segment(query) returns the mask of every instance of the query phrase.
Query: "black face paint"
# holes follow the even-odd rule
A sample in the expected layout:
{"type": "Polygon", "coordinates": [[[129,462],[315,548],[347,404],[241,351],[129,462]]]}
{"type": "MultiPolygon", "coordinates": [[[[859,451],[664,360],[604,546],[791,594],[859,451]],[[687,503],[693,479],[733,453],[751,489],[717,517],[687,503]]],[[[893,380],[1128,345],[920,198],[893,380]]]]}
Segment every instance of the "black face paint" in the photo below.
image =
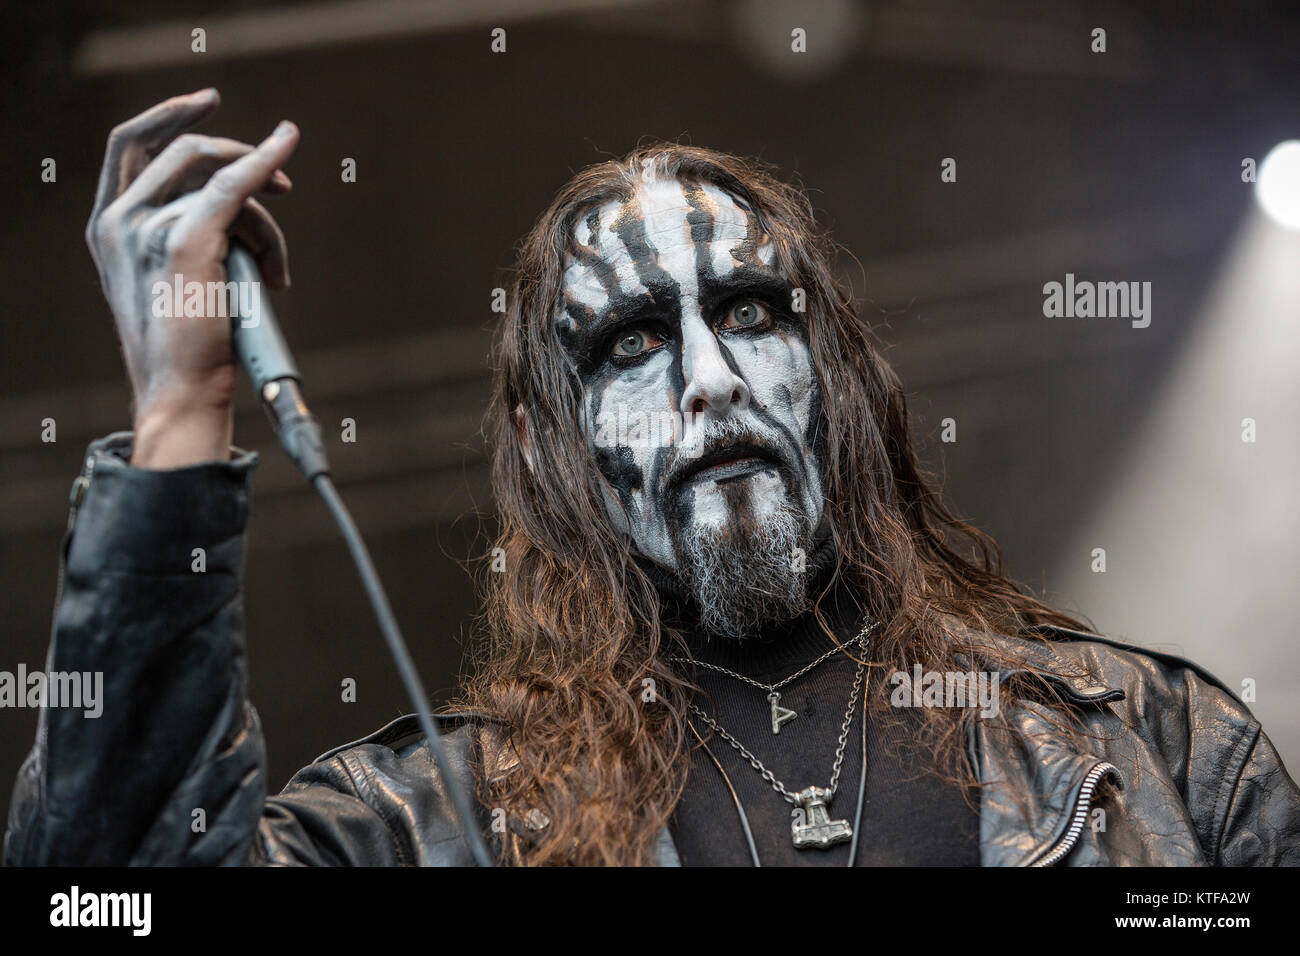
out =
{"type": "Polygon", "coordinates": [[[607,502],[612,520],[629,533],[639,552],[674,571],[680,562],[675,544],[688,529],[725,528],[742,508],[746,520],[762,523],[765,515],[795,509],[810,529],[820,522],[823,507],[821,470],[812,443],[820,406],[819,388],[802,324],[788,312],[790,287],[774,266],[774,245],[748,206],[715,186],[646,178],[627,202],[611,201],[580,220],[570,243],[557,330],[581,377],[585,393],[585,428],[598,465],[613,489],[607,502]]]}

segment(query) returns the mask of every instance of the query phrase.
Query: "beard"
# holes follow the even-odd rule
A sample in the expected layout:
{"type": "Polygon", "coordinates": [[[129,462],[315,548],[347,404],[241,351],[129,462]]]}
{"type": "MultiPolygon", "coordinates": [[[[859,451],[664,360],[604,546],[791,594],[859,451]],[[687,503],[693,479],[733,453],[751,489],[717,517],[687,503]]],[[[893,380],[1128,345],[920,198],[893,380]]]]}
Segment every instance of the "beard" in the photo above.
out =
{"type": "Polygon", "coordinates": [[[804,561],[795,560],[810,553],[811,537],[807,517],[784,496],[773,506],[763,507],[761,515],[749,489],[740,486],[729,492],[729,520],[721,525],[691,523],[674,534],[680,580],[696,600],[702,630],[710,634],[740,640],[756,635],[767,625],[788,621],[809,608],[804,561]]]}

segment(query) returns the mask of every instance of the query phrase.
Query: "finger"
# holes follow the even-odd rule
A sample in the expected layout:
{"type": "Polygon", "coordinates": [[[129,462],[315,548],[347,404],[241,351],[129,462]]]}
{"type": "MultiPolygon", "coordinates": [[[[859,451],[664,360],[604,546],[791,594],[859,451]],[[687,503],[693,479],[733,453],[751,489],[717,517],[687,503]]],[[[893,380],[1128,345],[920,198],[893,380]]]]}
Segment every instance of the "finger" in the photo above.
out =
{"type": "MultiPolygon", "coordinates": [[[[228,228],[228,233],[243,242],[257,261],[264,280],[271,289],[286,289],[290,283],[287,246],[282,231],[268,210],[254,199],[250,198],[244,204],[228,228]]],[[[202,219],[186,219],[186,213],[201,201],[201,193],[187,193],[166,206],[155,211],[140,223],[140,232],[148,243],[160,230],[167,230],[166,245],[175,248],[192,239],[184,230],[198,227],[206,222],[210,228],[210,221],[202,219]]]]}
{"type": "Polygon", "coordinates": [[[280,196],[288,193],[293,187],[293,183],[290,177],[282,170],[277,169],[270,180],[258,191],[267,196],[280,196]]]}
{"type": "Polygon", "coordinates": [[[183,96],[174,97],[159,104],[114,128],[109,136],[92,214],[92,221],[120,194],[147,163],[149,155],[154,154],[182,130],[212,113],[220,104],[220,95],[211,88],[183,96]]]}
{"type": "Polygon", "coordinates": [[[296,125],[285,121],[252,151],[218,170],[197,194],[198,200],[185,211],[176,227],[182,231],[203,226],[223,231],[227,230],[241,210],[245,201],[271,178],[275,170],[285,164],[298,142],[299,134],[296,125]]]}
{"type": "Polygon", "coordinates": [[[287,288],[290,283],[287,245],[280,228],[267,209],[254,199],[248,198],[231,225],[229,233],[247,246],[257,262],[264,281],[270,288],[278,290],[287,288]]]}
{"type": "MultiPolygon", "coordinates": [[[[257,147],[231,139],[187,133],[173,140],[137,177],[113,204],[126,213],[145,205],[162,205],[184,193],[198,189],[205,184],[218,169],[252,152],[257,147]]],[[[278,195],[287,192],[293,186],[287,175],[278,169],[259,191],[267,195],[278,195]]]]}

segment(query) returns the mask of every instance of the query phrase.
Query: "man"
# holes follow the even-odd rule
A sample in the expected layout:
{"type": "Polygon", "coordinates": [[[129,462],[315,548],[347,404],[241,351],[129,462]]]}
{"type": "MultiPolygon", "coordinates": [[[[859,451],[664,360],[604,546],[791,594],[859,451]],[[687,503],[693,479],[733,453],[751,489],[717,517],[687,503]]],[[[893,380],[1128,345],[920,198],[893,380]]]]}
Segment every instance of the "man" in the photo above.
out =
{"type": "MultiPolygon", "coordinates": [[[[459,784],[477,793],[481,826],[502,862],[518,864],[958,865],[1267,864],[1300,862],[1300,795],[1259,725],[1220,683],[1187,661],[1108,641],[1023,593],[1001,573],[994,543],[948,512],[920,472],[910,445],[903,390],[831,272],[832,250],[803,195],[754,164],[703,149],[658,144],[583,171],[564,187],[525,240],[499,350],[490,422],[504,572],[487,576],[485,640],[458,707],[440,717],[459,784]]],[[[258,146],[181,132],[217,108],[212,90],[165,102],[113,131],[87,237],[117,323],[135,396],[135,429],[94,443],[75,489],[50,669],[105,672],[103,717],[47,708],[16,788],[4,855],[8,863],[468,864],[470,854],[427,746],[410,717],[321,757],[268,798],[260,724],[245,695],[239,584],[253,455],[232,447],[231,403],[236,377],[227,323],[155,317],[148,296],[155,280],[222,282],[229,234],[253,248],[271,285],[288,285],[284,238],[254,194],[282,194],[298,132],[288,123],[258,146]],[[190,573],[191,548],[206,548],[207,574],[190,573]]]]}

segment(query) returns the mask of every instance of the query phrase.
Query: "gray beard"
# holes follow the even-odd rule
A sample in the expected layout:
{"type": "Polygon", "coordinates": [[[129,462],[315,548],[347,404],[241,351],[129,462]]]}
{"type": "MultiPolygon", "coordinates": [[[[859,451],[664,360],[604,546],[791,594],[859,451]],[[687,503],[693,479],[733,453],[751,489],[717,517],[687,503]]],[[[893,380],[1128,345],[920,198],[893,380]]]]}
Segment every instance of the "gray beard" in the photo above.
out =
{"type": "Polygon", "coordinates": [[[745,511],[722,528],[691,526],[681,531],[676,542],[680,581],[693,595],[699,609],[701,629],[711,634],[739,640],[756,635],[764,626],[789,620],[808,609],[806,573],[795,569],[795,548],[810,554],[810,539],[804,514],[785,500],[776,511],[757,520],[750,509],[753,503],[745,501],[745,511]]]}

